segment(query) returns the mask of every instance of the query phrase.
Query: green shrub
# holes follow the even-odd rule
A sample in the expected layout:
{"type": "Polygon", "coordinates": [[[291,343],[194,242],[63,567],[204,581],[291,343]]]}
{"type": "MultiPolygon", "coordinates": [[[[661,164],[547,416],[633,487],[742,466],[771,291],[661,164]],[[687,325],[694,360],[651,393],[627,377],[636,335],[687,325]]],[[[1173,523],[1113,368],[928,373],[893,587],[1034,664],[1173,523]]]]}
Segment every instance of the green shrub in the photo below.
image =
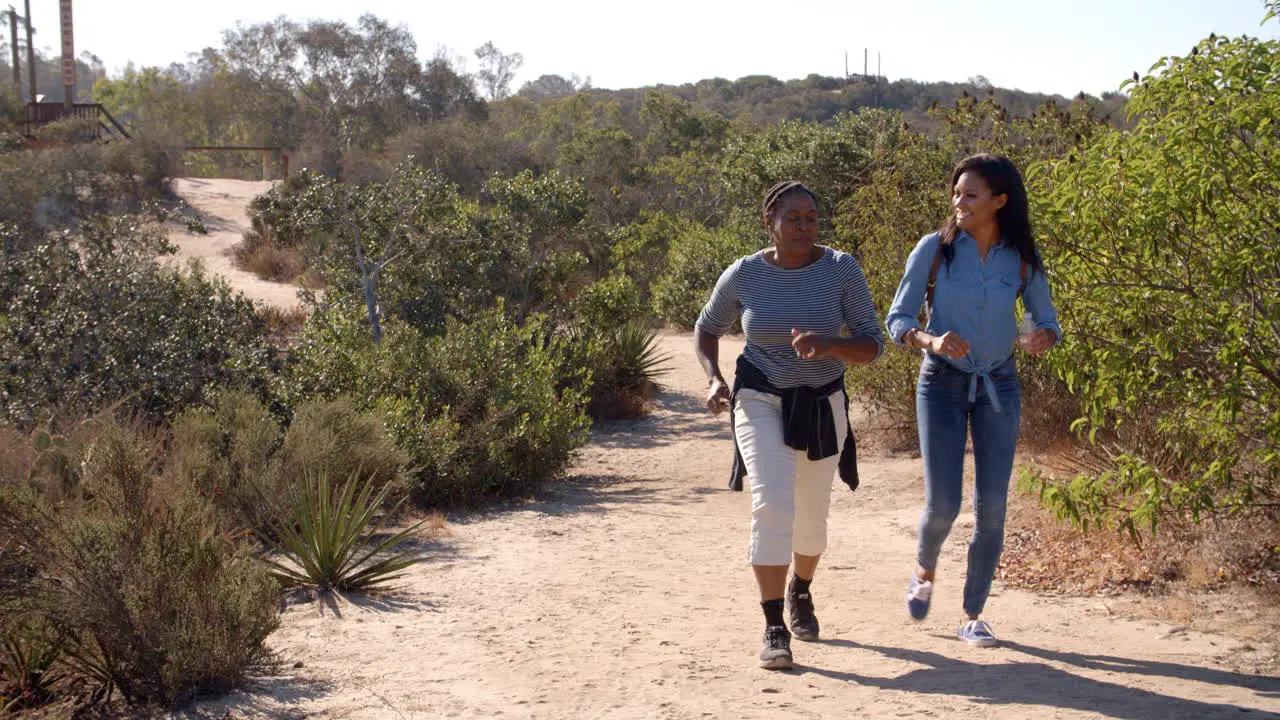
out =
{"type": "Polygon", "coordinates": [[[116,403],[154,418],[164,417],[207,397],[214,386],[233,385],[268,394],[274,360],[264,327],[247,298],[233,294],[226,283],[196,271],[186,273],[156,265],[155,255],[166,247],[162,239],[148,233],[134,216],[105,217],[81,227],[77,234],[53,236],[38,246],[0,259],[0,355],[7,359],[0,371],[0,420],[26,427],[46,420],[56,407],[69,415],[86,414],[116,403]]]}
{"type": "Polygon", "coordinates": [[[473,504],[489,498],[521,496],[565,472],[574,450],[584,442],[588,424],[581,392],[563,388],[559,358],[537,322],[522,328],[508,319],[502,306],[476,315],[470,323],[448,319],[442,335],[429,336],[407,324],[390,320],[381,344],[372,343],[358,308],[333,308],[314,317],[294,355],[298,361],[292,380],[297,391],[322,397],[353,396],[358,406],[384,412],[391,433],[414,467],[410,480],[414,497],[423,504],[473,504]]]}
{"type": "Polygon", "coordinates": [[[282,433],[280,425],[263,404],[254,397],[243,392],[229,391],[221,393],[210,408],[193,408],[182,413],[173,422],[167,472],[185,491],[207,499],[234,525],[263,533],[269,531],[285,510],[278,455],[282,433]]]}
{"type": "Polygon", "coordinates": [[[67,677],[59,663],[63,655],[63,639],[60,632],[45,619],[28,615],[6,616],[0,624],[0,711],[9,711],[43,705],[53,700],[56,686],[67,677]]]}
{"type": "Polygon", "coordinates": [[[636,417],[645,413],[658,388],[658,378],[667,371],[666,364],[670,358],[659,351],[656,330],[640,319],[632,319],[619,326],[607,328],[598,333],[583,333],[580,341],[589,349],[591,373],[588,410],[593,418],[604,419],[636,417]]]}
{"type": "MultiPolygon", "coordinates": [[[[23,149],[0,153],[0,186],[6,189],[0,196],[0,217],[15,229],[16,235],[6,239],[6,253],[43,242],[46,232],[58,228],[72,227],[106,213],[127,214],[140,212],[148,202],[161,199],[168,193],[169,161],[163,150],[139,142],[113,143],[72,143],[37,150],[23,149]]],[[[66,126],[56,123],[43,132],[79,132],[79,125],[66,126]]]]}
{"type": "Polygon", "coordinates": [[[360,487],[372,484],[389,489],[393,503],[403,496],[406,479],[404,471],[410,460],[389,435],[382,420],[376,413],[360,411],[352,398],[344,396],[331,401],[318,399],[301,402],[295,409],[294,416],[286,434],[281,452],[281,473],[288,478],[300,478],[324,473],[337,478],[353,478],[360,487]]]}
{"type": "Polygon", "coordinates": [[[1096,446],[1095,467],[1062,484],[1032,473],[1025,480],[1060,516],[1086,527],[1117,527],[1135,533],[1154,529],[1168,513],[1196,519],[1258,506],[1274,508],[1280,493],[1280,376],[1276,326],[1280,311],[1280,176],[1280,130],[1274,122],[1280,110],[1280,42],[1209,37],[1188,57],[1165,58],[1151,75],[1132,86],[1133,130],[1099,133],[1080,151],[1037,169],[1032,178],[1048,234],[1057,248],[1055,288],[1065,331],[1064,345],[1049,356],[1054,370],[1080,398],[1084,416],[1077,425],[1096,446]]]}
{"type": "Polygon", "coordinates": [[[664,371],[665,357],[658,352],[656,332],[645,320],[638,290],[629,276],[620,274],[589,284],[570,304],[571,323],[557,346],[562,358],[561,367],[571,370],[561,379],[561,386],[583,390],[589,399],[588,412],[595,419],[634,417],[644,413],[657,388],[656,378],[664,371]]]}
{"type": "Polygon", "coordinates": [[[261,537],[271,537],[290,507],[292,487],[299,479],[323,470],[344,478],[353,478],[360,487],[369,484],[388,488],[397,500],[405,495],[405,455],[395,445],[377,414],[360,412],[350,398],[302,400],[295,407],[292,421],[285,431],[264,405],[253,396],[232,390],[221,394],[210,408],[190,409],[175,419],[166,473],[184,487],[210,500],[234,525],[252,530],[261,537]]]}
{"type": "Polygon", "coordinates": [[[671,241],[662,276],[655,282],[653,289],[653,303],[655,312],[666,321],[682,328],[693,327],[719,276],[737,258],[756,252],[763,247],[767,239],[763,227],[756,230],[734,227],[710,229],[689,220],[671,241]]]}
{"type": "Polygon", "coordinates": [[[633,319],[642,317],[646,310],[636,283],[629,275],[617,274],[585,286],[569,305],[568,312],[575,323],[599,329],[616,328],[633,319]]]}

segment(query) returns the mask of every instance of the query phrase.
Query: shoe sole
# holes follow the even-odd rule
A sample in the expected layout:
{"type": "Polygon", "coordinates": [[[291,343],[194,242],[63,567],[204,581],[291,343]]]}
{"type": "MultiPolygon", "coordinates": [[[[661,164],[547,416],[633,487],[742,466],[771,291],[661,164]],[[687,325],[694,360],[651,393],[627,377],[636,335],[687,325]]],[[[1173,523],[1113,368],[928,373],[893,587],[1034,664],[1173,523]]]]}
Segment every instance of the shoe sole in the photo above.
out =
{"type": "Polygon", "coordinates": [[[792,637],[794,640],[798,640],[806,642],[813,642],[819,640],[819,633],[812,633],[812,634],[796,632],[793,628],[792,633],[792,637]]]}
{"type": "Polygon", "coordinates": [[[760,661],[760,667],[764,669],[781,670],[792,669],[794,665],[793,658],[789,657],[781,657],[760,661]]]}

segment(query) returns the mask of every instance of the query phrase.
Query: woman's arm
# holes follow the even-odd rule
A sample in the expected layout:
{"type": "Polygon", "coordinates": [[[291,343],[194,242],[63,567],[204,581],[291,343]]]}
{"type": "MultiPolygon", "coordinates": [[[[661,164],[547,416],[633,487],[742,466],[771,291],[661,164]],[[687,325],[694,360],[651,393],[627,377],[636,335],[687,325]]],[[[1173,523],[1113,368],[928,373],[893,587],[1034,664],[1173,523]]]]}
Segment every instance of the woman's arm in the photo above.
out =
{"type": "Polygon", "coordinates": [[[907,343],[906,336],[910,330],[919,329],[918,317],[926,297],[929,274],[941,240],[940,234],[935,233],[921,239],[908,258],[903,275],[886,319],[886,325],[891,341],[898,343],[907,343]]]}
{"type": "Polygon", "coordinates": [[[846,337],[823,336],[810,332],[792,329],[793,338],[792,345],[802,359],[812,359],[825,356],[835,357],[849,364],[866,364],[875,360],[882,352],[882,342],[879,338],[865,335],[846,337]]]}
{"type": "Polygon", "coordinates": [[[1055,345],[1061,340],[1062,332],[1051,298],[1046,274],[1042,271],[1032,271],[1023,294],[1023,303],[1035,322],[1041,338],[1035,338],[1032,346],[1026,349],[1033,354],[1040,354],[1055,345]],[[1046,337],[1046,333],[1052,333],[1052,338],[1046,337]]]}
{"type": "Polygon", "coordinates": [[[708,388],[706,402],[708,409],[715,413],[728,409],[730,402],[730,389],[721,372],[718,361],[719,337],[711,332],[698,328],[695,332],[695,353],[702,367],[708,378],[708,388]]]}
{"type": "Polygon", "coordinates": [[[730,404],[730,389],[720,370],[718,362],[719,336],[728,330],[740,314],[741,306],[736,289],[739,261],[729,266],[719,278],[711,296],[695,324],[695,354],[708,378],[709,386],[706,401],[708,409],[715,413],[728,409],[730,404]]]}

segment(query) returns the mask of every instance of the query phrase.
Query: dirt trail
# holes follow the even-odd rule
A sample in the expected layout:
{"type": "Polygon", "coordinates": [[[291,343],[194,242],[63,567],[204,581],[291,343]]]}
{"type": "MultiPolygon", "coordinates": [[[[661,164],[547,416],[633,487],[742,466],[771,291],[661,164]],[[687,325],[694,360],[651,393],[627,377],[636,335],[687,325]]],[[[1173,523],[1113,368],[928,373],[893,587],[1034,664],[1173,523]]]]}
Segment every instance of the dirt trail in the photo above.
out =
{"type": "Polygon", "coordinates": [[[243,233],[251,227],[246,211],[249,201],[273,187],[274,182],[214,179],[179,178],[174,180],[174,191],[200,213],[208,233],[201,235],[177,227],[170,232],[170,239],[179,250],[169,261],[184,264],[191,259],[201,260],[208,272],[225,277],[232,286],[253,300],[283,308],[299,305],[296,286],[262,280],[251,273],[233,267],[230,250],[241,241],[243,233]]]}
{"type": "MultiPolygon", "coordinates": [[[[914,554],[914,527],[923,496],[917,460],[870,457],[861,460],[864,487],[855,494],[835,484],[830,544],[813,588],[825,640],[794,645],[797,670],[777,673],[753,667],[763,624],[745,559],[750,497],[725,490],[730,448],[727,422],[700,409],[701,379],[687,334],[661,339],[675,360],[657,410],[647,419],[599,427],[567,480],[528,502],[450,520],[449,534],[423,544],[428,560],[414,569],[402,592],[383,602],[356,600],[290,606],[271,644],[284,655],[286,671],[241,692],[192,708],[181,717],[398,719],[456,717],[551,718],[769,718],[773,717],[1094,718],[1146,719],[1280,716],[1280,679],[1236,671],[1266,649],[1153,621],[1115,617],[1101,601],[1041,597],[997,584],[987,614],[1005,645],[995,650],[974,649],[953,639],[970,518],[961,517],[944,553],[932,617],[921,625],[908,621],[901,597],[914,554]]],[[[725,347],[721,356],[732,359],[738,348],[725,347]]]]}

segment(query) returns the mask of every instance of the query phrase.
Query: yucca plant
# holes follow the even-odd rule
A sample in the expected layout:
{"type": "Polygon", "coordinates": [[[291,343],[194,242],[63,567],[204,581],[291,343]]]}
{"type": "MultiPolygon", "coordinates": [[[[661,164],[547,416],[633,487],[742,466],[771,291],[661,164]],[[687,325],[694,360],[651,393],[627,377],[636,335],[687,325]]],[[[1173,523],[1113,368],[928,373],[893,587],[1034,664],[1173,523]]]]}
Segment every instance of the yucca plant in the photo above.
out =
{"type": "Polygon", "coordinates": [[[58,667],[63,654],[61,635],[46,621],[23,618],[7,624],[0,639],[0,694],[5,701],[0,714],[24,707],[30,707],[46,703],[53,695],[53,686],[67,675],[58,667]]]}
{"type": "Polygon", "coordinates": [[[615,334],[616,381],[619,386],[634,388],[649,388],[656,385],[656,378],[667,371],[666,364],[670,357],[659,352],[657,341],[657,331],[641,319],[632,319],[619,327],[615,334]]]}
{"type": "Polygon", "coordinates": [[[264,557],[273,574],[288,588],[302,587],[333,591],[372,593],[387,590],[392,582],[403,576],[402,571],[418,561],[412,549],[394,550],[397,546],[420,528],[421,522],[379,541],[368,540],[382,530],[386,516],[375,525],[375,517],[384,503],[390,487],[384,484],[376,491],[373,482],[359,482],[352,477],[335,492],[327,472],[321,472],[307,477],[294,494],[291,511],[276,529],[275,548],[287,563],[264,557]]]}
{"type": "MultiPolygon", "coordinates": [[[[636,417],[644,414],[657,386],[656,379],[666,371],[665,364],[669,358],[660,352],[657,341],[657,332],[642,320],[634,319],[596,335],[588,349],[593,370],[588,410],[592,417],[599,419],[610,419],[636,417]]],[[[584,336],[590,338],[590,331],[584,331],[584,336]]]]}

